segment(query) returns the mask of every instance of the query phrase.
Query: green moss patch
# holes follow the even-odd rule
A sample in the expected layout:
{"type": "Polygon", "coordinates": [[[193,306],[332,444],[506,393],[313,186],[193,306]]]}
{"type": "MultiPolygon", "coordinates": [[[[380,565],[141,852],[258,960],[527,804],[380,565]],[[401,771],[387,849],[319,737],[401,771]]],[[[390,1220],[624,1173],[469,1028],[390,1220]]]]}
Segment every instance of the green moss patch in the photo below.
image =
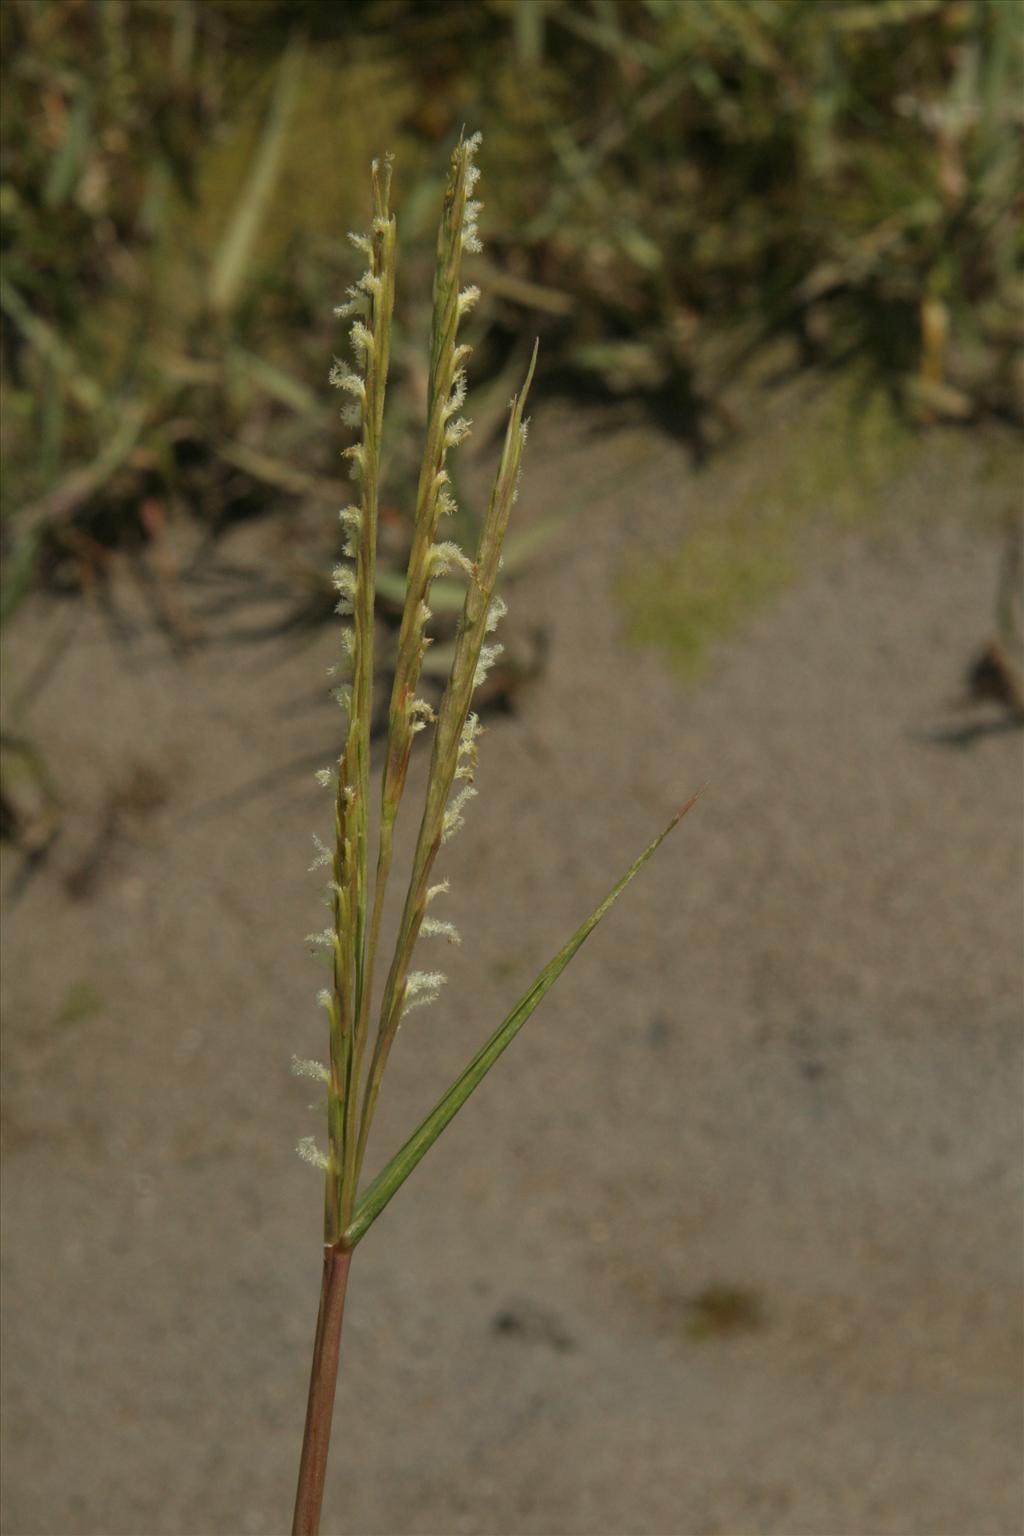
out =
{"type": "Polygon", "coordinates": [[[925,466],[925,457],[940,451],[943,459],[977,453],[966,434],[920,435],[897,413],[888,394],[850,373],[821,383],[815,398],[799,400],[788,414],[765,425],[695,482],[704,510],[685,510],[691,529],[675,550],[643,553],[628,564],[617,593],[626,615],[628,637],[638,645],[659,645],[674,668],[690,680],[702,674],[715,642],[735,633],[772,598],[796,581],[814,558],[844,534],[864,532],[880,536],[913,518],[949,511],[917,486],[907,495],[908,473],[925,466]]]}

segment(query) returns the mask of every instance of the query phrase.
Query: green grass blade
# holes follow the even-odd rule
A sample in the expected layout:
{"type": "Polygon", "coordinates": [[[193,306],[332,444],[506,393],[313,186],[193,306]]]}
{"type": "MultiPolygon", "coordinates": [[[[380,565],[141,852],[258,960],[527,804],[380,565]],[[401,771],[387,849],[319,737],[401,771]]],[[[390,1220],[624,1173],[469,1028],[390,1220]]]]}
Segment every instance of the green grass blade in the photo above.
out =
{"type": "Polygon", "coordinates": [[[69,114],[67,129],[63,142],[53,157],[43,190],[43,206],[50,210],[60,207],[68,200],[78,181],[88,151],[93,111],[91,95],[88,89],[80,87],[69,114]]]}
{"type": "Polygon", "coordinates": [[[228,314],[233,308],[243,285],[257,235],[268,214],[281,169],[290,121],[297,98],[305,51],[304,40],[300,36],[289,43],[279,65],[272,101],[249,172],[215,257],[209,284],[209,305],[216,314],[228,314]]]}
{"type": "Polygon", "coordinates": [[[359,1201],[352,1221],[345,1232],[346,1243],[355,1246],[517,1034],[581,946],[621,893],[698,798],[695,794],[680,809],[669,824],[645,849],[602,902],[540,974],[531,987],[418,1128],[375,1178],[359,1201]]]}

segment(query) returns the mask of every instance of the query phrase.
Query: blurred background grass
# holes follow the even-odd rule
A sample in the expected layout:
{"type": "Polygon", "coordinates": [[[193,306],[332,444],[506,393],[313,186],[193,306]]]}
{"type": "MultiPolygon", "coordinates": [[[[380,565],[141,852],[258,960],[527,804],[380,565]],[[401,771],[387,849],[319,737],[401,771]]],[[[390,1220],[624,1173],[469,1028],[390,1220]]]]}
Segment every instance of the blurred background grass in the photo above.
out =
{"type": "MultiPolygon", "coordinates": [[[[842,484],[887,475],[903,435],[939,421],[1022,420],[1024,7],[1005,0],[482,0],[469,4],[383,0],[5,0],[2,22],[2,581],[0,615],[5,623],[31,589],[105,595],[116,560],[131,565],[174,649],[185,652],[202,634],[204,570],[226,526],[270,512],[282,519],[281,566],[267,577],[293,594],[298,624],[330,614],[323,550],[304,540],[302,516],[339,504],[336,406],[323,382],[339,336],[332,309],[353,275],[346,230],[365,223],[366,164],[386,147],[397,153],[401,272],[381,581],[382,607],[399,597],[423,372],[432,228],[449,146],[463,124],[485,131],[486,251],[474,273],[486,296],[474,320],[474,415],[483,441],[500,414],[534,333],[542,336],[542,389],[585,401],[631,400],[705,459],[742,435],[750,408],[749,373],[843,370],[841,401],[872,402],[842,484]],[[184,569],[170,533],[185,523],[194,535],[184,569]]],[[[772,507],[711,516],[677,576],[652,594],[641,572],[623,588],[637,638],[664,638],[685,667],[700,660],[707,630],[789,578],[796,483],[828,488],[834,434],[791,455],[772,507]]],[[[511,558],[530,557],[536,531],[511,558]]]]}
{"type": "MultiPolygon", "coordinates": [[[[335,443],[323,366],[338,338],[331,309],[351,276],[346,230],[363,222],[366,161],[386,146],[397,152],[406,295],[417,293],[447,147],[463,122],[483,127],[490,189],[475,378],[498,380],[523,336],[541,332],[548,389],[642,397],[668,426],[707,452],[737,427],[734,384],[759,349],[785,338],[791,365],[860,359],[914,420],[1020,414],[1023,8],[996,0],[478,0],[472,4],[308,0],[7,0],[3,18],[3,615],[38,580],[74,587],[102,578],[106,549],[150,543],[175,511],[200,519],[209,529],[304,498],[334,500],[335,443]]],[[[408,345],[397,354],[405,411],[416,411],[418,381],[408,345]]],[[[403,297],[402,336],[423,322],[403,297]]]]}

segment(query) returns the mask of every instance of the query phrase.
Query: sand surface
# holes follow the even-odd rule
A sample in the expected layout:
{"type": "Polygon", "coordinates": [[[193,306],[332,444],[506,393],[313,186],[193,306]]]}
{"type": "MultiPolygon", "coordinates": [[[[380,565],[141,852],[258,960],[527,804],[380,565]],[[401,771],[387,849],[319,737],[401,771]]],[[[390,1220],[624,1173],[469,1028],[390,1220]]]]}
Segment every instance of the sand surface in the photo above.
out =
{"type": "MultiPolygon", "coordinates": [[[[387,1155],[682,798],[707,780],[707,794],[589,942],[518,1041],[365,1240],[354,1263],[324,1536],[571,1536],[1012,1536],[1021,1529],[1021,737],[987,716],[957,745],[943,738],[966,664],[991,627],[998,554],[985,513],[1018,493],[969,437],[930,440],[903,467],[884,529],[823,539],[797,581],[717,646],[703,681],[684,684],[656,651],[630,647],[614,592],[621,564],[638,549],[678,548],[691,509],[716,486],[652,428],[554,410],[536,425],[522,501],[528,515],[557,511],[567,486],[590,496],[511,589],[510,644],[543,629],[545,669],[489,727],[467,827],[442,855],[463,947],[446,953],[444,1002],[409,1018],[392,1060],[370,1161],[387,1155]],[[646,461],[627,494],[606,487],[639,450],[646,461]]],[[[11,629],[4,685],[52,767],[66,804],[62,835],[34,873],[5,853],[3,1529],[10,1536],[255,1536],[288,1528],[319,1279],[320,1180],[290,1149],[321,1124],[289,1058],[323,1052],[317,969],[301,939],[323,921],[308,856],[330,810],[310,771],[335,751],[339,720],[324,691],[331,629],[276,633],[288,539],[268,525],[236,529],[183,597],[201,616],[206,645],[176,659],[140,588],[120,580],[116,609],[32,598],[11,629]]]]}

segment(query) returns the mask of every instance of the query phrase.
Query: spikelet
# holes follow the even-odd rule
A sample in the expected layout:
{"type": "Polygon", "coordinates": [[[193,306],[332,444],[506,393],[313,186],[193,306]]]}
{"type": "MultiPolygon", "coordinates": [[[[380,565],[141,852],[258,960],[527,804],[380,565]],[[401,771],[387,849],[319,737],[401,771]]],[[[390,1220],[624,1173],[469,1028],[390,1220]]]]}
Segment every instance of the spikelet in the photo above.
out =
{"type": "Polygon", "coordinates": [[[479,149],[482,142],[482,135],[478,132],[465,142],[466,172],[465,181],[466,195],[461,232],[461,242],[463,250],[470,253],[479,253],[482,249],[477,223],[483,204],[470,198],[479,179],[480,173],[479,169],[473,162],[473,158],[479,149]]]}
{"type": "Polygon", "coordinates": [[[504,648],[502,644],[482,645],[474,675],[473,688],[477,688],[483,683],[497,658],[503,652],[504,648]]]}
{"type": "Polygon", "coordinates": [[[445,443],[448,448],[457,446],[466,440],[471,432],[472,422],[462,417],[458,417],[448,423],[445,432],[445,443]]]}
{"type": "Polygon", "coordinates": [[[443,973],[414,971],[406,977],[405,993],[407,998],[412,998],[426,991],[437,991],[447,980],[443,973]]]}
{"type": "Polygon", "coordinates": [[[466,189],[467,195],[471,194],[475,188],[480,178],[481,172],[479,167],[474,164],[474,157],[479,150],[482,143],[483,136],[481,132],[477,130],[465,143],[464,148],[467,162],[466,181],[466,189]]]}
{"type": "Polygon", "coordinates": [[[475,772],[478,752],[477,741],[483,729],[476,713],[472,712],[467,716],[460,739],[457,757],[457,764],[454,776],[454,780],[465,780],[472,782],[475,772]]]}
{"type": "Polygon", "coordinates": [[[473,575],[473,565],[456,543],[447,541],[432,546],[429,552],[430,571],[434,575],[444,575],[456,567],[469,575],[473,575]]]}
{"type": "Polygon", "coordinates": [[[452,945],[461,945],[461,937],[455,925],[448,921],[425,917],[422,921],[420,931],[422,935],[443,937],[452,945]]]}
{"type": "Polygon", "coordinates": [[[443,973],[413,971],[406,978],[401,1015],[404,1016],[414,1009],[429,1005],[438,999],[441,987],[446,983],[447,978],[443,973]]]}
{"type": "Polygon", "coordinates": [[[313,862],[309,867],[309,873],[314,872],[321,868],[330,866],[332,862],[332,855],[330,850],[320,837],[314,832],[313,840],[316,852],[313,862]]]}
{"type": "Polygon", "coordinates": [[[359,361],[365,365],[374,353],[375,345],[373,334],[363,322],[364,321],[356,319],[350,330],[350,339],[353,351],[359,361]]]}
{"type": "Polygon", "coordinates": [[[348,458],[351,463],[353,476],[357,479],[362,479],[365,474],[367,458],[363,443],[357,443],[343,450],[342,457],[348,458]]]}
{"type": "Polygon", "coordinates": [[[364,317],[369,313],[370,305],[366,294],[357,287],[353,285],[346,290],[348,296],[347,301],[334,307],[334,315],[339,318],[347,318],[354,315],[364,317]]]}
{"type": "Polygon", "coordinates": [[[488,608],[485,626],[485,633],[490,633],[494,631],[500,621],[508,612],[507,602],[499,595],[494,595],[488,608]]]}
{"type": "Polygon", "coordinates": [[[303,1058],[293,1055],[292,1060],[292,1073],[296,1076],[310,1078],[326,1083],[330,1082],[330,1073],[328,1068],[320,1062],[309,1058],[303,1058]]]}
{"type": "Polygon", "coordinates": [[[441,842],[447,842],[464,824],[463,809],[470,799],[476,797],[479,792],[470,784],[466,784],[457,794],[445,811],[442,820],[441,842]]]}
{"type": "Polygon", "coordinates": [[[332,574],[332,583],[338,592],[350,598],[355,596],[358,585],[356,571],[352,566],[339,564],[334,567],[332,574]]]}
{"type": "Polygon", "coordinates": [[[329,1157],[318,1146],[313,1136],[305,1136],[299,1140],[296,1146],[296,1150],[303,1161],[320,1170],[327,1170],[332,1166],[329,1157]]]}
{"type": "Polygon", "coordinates": [[[424,699],[414,699],[410,707],[411,731],[415,734],[425,729],[428,724],[436,721],[436,716],[432,706],[424,699]]]}
{"type": "Polygon", "coordinates": [[[446,403],[443,414],[446,420],[460,410],[466,399],[467,385],[467,376],[465,370],[460,368],[455,372],[451,393],[446,403]]]}
{"type": "Polygon", "coordinates": [[[359,401],[364,403],[366,398],[366,388],[364,380],[343,362],[336,359],[329,373],[329,381],[331,385],[355,395],[359,401]]]}
{"type": "Polygon", "coordinates": [[[329,928],[323,930],[312,932],[306,936],[306,943],[313,949],[319,948],[330,949],[335,946],[336,936],[333,929],[329,928]]]}

